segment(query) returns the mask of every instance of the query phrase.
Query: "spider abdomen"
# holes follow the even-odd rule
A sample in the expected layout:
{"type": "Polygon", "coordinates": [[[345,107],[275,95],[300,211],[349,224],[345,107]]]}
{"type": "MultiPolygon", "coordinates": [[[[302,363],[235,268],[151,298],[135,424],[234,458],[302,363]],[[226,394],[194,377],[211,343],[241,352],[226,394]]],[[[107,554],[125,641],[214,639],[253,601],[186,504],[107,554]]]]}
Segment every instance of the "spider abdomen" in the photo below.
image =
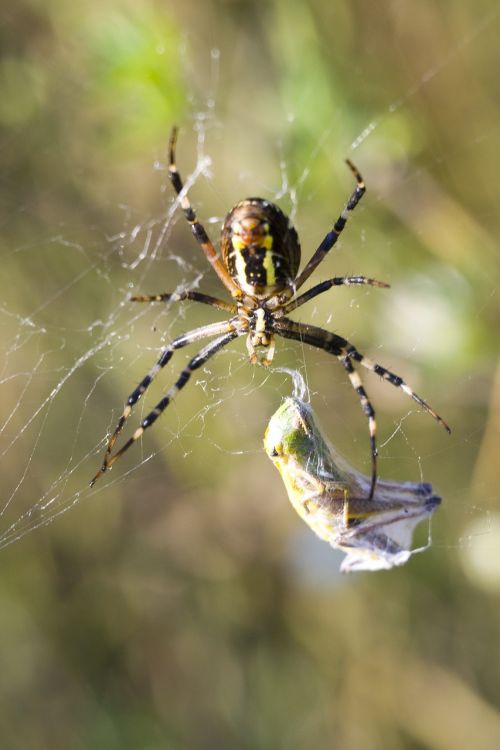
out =
{"type": "Polygon", "coordinates": [[[244,293],[260,298],[265,298],[291,287],[297,274],[300,262],[300,246],[297,233],[287,217],[278,206],[259,198],[249,198],[237,204],[227,216],[223,225],[221,237],[221,251],[223,261],[234,281],[244,293]]]}

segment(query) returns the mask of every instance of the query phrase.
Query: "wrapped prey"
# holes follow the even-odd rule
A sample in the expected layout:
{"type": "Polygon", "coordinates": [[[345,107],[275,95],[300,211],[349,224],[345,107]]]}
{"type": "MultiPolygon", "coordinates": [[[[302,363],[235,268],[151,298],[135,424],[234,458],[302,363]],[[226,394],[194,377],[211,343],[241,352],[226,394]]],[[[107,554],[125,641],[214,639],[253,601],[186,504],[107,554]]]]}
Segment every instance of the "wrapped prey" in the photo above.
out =
{"type": "Polygon", "coordinates": [[[425,548],[411,549],[414,528],[421,522],[429,518],[441,501],[428,483],[420,483],[377,480],[373,497],[369,499],[371,479],[354,469],[332,446],[327,444],[316,424],[313,412],[309,405],[297,398],[287,398],[270,419],[264,439],[265,450],[281,474],[291,503],[299,515],[320,538],[346,553],[340,571],[388,569],[406,563],[412,554],[425,548]]]}

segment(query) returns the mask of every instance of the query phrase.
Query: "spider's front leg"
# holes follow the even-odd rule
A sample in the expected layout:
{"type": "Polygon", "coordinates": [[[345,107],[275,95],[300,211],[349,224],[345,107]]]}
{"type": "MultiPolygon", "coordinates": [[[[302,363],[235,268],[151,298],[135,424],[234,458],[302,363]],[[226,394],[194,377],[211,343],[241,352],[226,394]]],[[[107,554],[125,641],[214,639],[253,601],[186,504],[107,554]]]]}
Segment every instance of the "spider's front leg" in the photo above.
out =
{"type": "Polygon", "coordinates": [[[172,130],[169,142],[169,176],[173,187],[180,200],[182,210],[196,240],[200,246],[206,258],[226,288],[234,299],[241,299],[242,291],[234,281],[221,260],[203,225],[198,220],[196,212],[190,202],[181,177],[176,164],[176,151],[178,128],[174,126],[172,130]]]}
{"type": "Polygon", "coordinates": [[[299,289],[323,260],[336,243],[348,220],[350,213],[354,211],[366,191],[366,186],[360,173],[351,161],[347,158],[346,163],[356,179],[356,184],[355,188],[333,226],[324,238],[305,267],[295,279],[295,291],[299,289]]]}

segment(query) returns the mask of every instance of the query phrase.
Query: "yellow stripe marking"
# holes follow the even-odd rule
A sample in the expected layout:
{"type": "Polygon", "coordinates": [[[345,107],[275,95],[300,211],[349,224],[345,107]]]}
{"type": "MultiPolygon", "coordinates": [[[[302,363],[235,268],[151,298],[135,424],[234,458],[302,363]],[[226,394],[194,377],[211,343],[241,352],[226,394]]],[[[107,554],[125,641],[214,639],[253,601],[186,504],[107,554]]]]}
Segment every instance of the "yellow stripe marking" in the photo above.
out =
{"type": "Polygon", "coordinates": [[[263,261],[263,266],[266,271],[266,286],[274,286],[276,282],[276,278],[275,267],[273,260],[273,255],[271,250],[272,244],[272,235],[267,235],[265,245],[267,249],[263,261]],[[268,248],[268,238],[270,240],[270,244],[268,248]]]}

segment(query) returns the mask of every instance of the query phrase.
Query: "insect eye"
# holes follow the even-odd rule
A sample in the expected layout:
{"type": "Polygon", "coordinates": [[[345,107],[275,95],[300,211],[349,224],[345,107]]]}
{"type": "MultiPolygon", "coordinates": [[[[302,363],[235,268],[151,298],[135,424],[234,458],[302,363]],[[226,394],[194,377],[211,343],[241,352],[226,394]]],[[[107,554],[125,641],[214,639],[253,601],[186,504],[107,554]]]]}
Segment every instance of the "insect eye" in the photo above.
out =
{"type": "Polygon", "coordinates": [[[277,457],[283,454],[283,447],[282,443],[279,443],[272,449],[271,456],[273,458],[277,457]]]}

